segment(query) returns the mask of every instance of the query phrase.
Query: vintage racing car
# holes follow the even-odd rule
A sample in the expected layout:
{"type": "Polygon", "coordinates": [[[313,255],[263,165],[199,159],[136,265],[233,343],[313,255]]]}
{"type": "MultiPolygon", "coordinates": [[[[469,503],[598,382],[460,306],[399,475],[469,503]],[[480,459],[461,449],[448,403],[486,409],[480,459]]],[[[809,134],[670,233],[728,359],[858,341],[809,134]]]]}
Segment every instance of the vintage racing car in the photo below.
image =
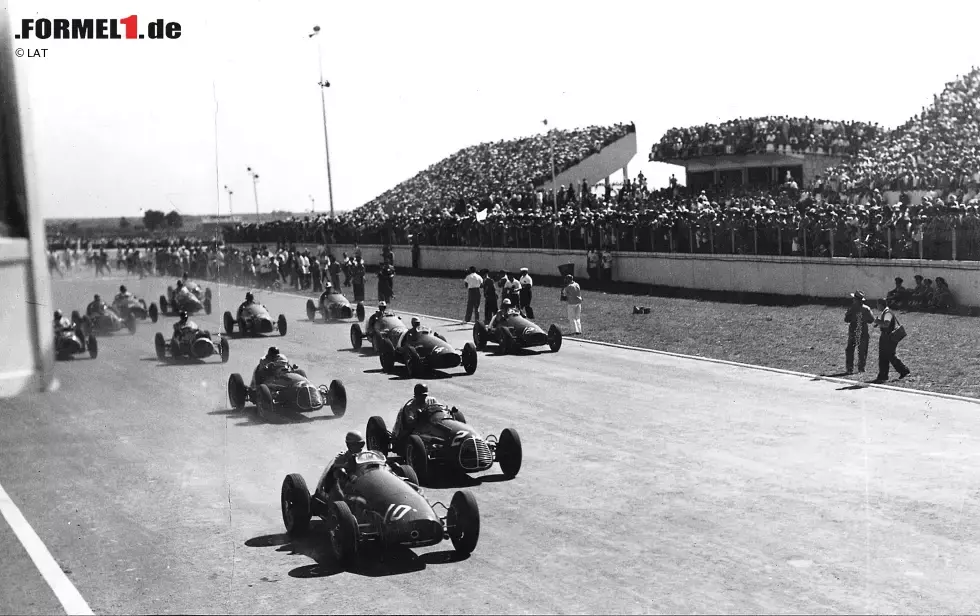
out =
{"type": "Polygon", "coordinates": [[[144,320],[148,318],[154,323],[158,321],[159,311],[157,306],[154,302],[147,306],[145,300],[137,298],[133,296],[115,299],[112,304],[112,309],[124,320],[128,319],[130,315],[139,320],[144,320]]]}
{"type": "Polygon", "coordinates": [[[352,324],[350,333],[352,348],[361,349],[363,341],[367,340],[373,349],[379,350],[381,346],[381,340],[387,340],[394,347],[404,332],[408,331],[408,327],[402,322],[401,318],[389,312],[377,319],[370,319],[366,327],[363,331],[359,323],[352,324]]]}
{"type": "MultiPolygon", "coordinates": [[[[442,335],[427,328],[420,328],[416,334],[413,330],[400,330],[396,335],[380,336],[379,356],[383,372],[389,373],[393,371],[396,363],[406,364],[412,378],[419,378],[427,372],[450,369],[462,365],[467,374],[473,374],[477,370],[478,356],[475,346],[471,343],[467,342],[461,351],[457,351],[442,335]]],[[[351,339],[355,350],[361,347],[361,332],[358,324],[353,324],[351,330],[351,339]]]]}
{"type": "Polygon", "coordinates": [[[312,299],[308,299],[306,306],[306,312],[310,321],[315,321],[316,313],[320,312],[324,320],[334,320],[351,318],[356,315],[357,321],[363,321],[365,317],[365,310],[363,302],[358,302],[356,307],[352,307],[349,301],[337,290],[331,287],[321,294],[317,303],[312,299]]]}
{"type": "Polygon", "coordinates": [[[176,293],[174,287],[168,286],[166,295],[161,295],[159,299],[160,310],[161,314],[172,316],[177,314],[182,310],[192,314],[203,310],[208,316],[212,312],[212,294],[210,288],[202,292],[200,286],[192,282],[186,282],[184,288],[189,291],[176,293]]]}
{"type": "Polygon", "coordinates": [[[217,340],[207,330],[198,330],[186,335],[174,335],[168,344],[163,334],[158,332],[155,336],[155,348],[157,357],[161,361],[165,361],[168,356],[174,359],[191,359],[202,360],[216,354],[220,355],[222,363],[226,363],[230,356],[230,349],[228,341],[225,337],[219,336],[217,340]]]}
{"type": "Polygon", "coordinates": [[[249,387],[245,385],[243,378],[239,373],[231,374],[228,383],[228,397],[233,408],[240,411],[249,400],[263,411],[273,411],[277,406],[307,411],[318,410],[328,405],[335,416],[340,417],[345,414],[347,405],[347,394],[344,384],[338,380],[332,380],[328,388],[324,385],[314,386],[307,377],[304,370],[296,368],[266,378],[264,382],[256,386],[256,375],[254,371],[249,387]]]}
{"type": "Polygon", "coordinates": [[[130,313],[125,320],[110,308],[106,308],[103,313],[98,313],[82,316],[77,311],[73,311],[72,316],[73,322],[80,322],[84,324],[90,333],[95,333],[100,335],[104,335],[117,332],[123,329],[127,329],[131,334],[135,334],[137,327],[136,316],[130,313]]]}
{"type": "Polygon", "coordinates": [[[512,428],[503,429],[499,437],[492,435],[482,438],[474,428],[467,424],[463,413],[454,407],[437,403],[431,404],[418,415],[418,421],[409,437],[400,445],[392,443],[391,436],[382,417],[373,415],[368,421],[365,438],[368,449],[385,453],[392,451],[411,465],[422,483],[430,476],[430,466],[440,465],[468,473],[486,471],[497,461],[502,472],[508,478],[515,477],[522,466],[522,444],[517,431],[512,428]]]}
{"type": "Polygon", "coordinates": [[[327,522],[330,539],[330,548],[337,562],[345,569],[353,569],[362,546],[373,544],[383,549],[398,546],[413,548],[431,546],[449,538],[457,552],[467,555],[475,551],[480,535],[480,517],[476,499],[469,491],[461,490],[455,493],[448,507],[439,502],[430,504],[418,486],[411,467],[389,464],[382,454],[371,450],[355,454],[353,470],[346,476],[333,472],[324,471],[312,496],[303,477],[297,473],[286,475],[281,488],[281,506],[284,525],[290,536],[299,536],[308,530],[311,517],[315,515],[327,522]],[[435,513],[436,505],[446,509],[445,517],[435,513]]]}
{"type": "Polygon", "coordinates": [[[549,328],[547,333],[536,324],[519,313],[515,311],[499,319],[491,329],[478,321],[474,324],[473,335],[473,341],[477,349],[481,350],[485,349],[488,342],[494,342],[498,344],[501,353],[511,353],[517,349],[548,345],[552,352],[558,352],[562,344],[562,331],[553,323],[549,328]]]}
{"type": "Polygon", "coordinates": [[[287,321],[283,314],[278,314],[278,319],[274,320],[265,306],[256,302],[241,306],[235,318],[230,311],[226,311],[223,316],[223,323],[226,334],[232,335],[237,324],[241,335],[250,335],[267,334],[277,330],[280,335],[284,336],[287,331],[287,321]]]}
{"type": "Polygon", "coordinates": [[[80,320],[73,319],[74,329],[64,329],[55,332],[54,340],[56,359],[61,360],[70,359],[75,355],[87,352],[92,359],[98,358],[98,343],[95,336],[87,332],[86,328],[80,320]]]}

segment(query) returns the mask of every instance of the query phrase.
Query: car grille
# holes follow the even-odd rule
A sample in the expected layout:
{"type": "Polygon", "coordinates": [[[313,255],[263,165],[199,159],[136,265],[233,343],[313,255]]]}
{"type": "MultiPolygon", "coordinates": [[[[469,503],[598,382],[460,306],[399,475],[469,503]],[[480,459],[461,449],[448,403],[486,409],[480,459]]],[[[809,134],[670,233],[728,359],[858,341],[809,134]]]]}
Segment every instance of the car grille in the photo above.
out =
{"type": "Polygon", "coordinates": [[[432,369],[445,369],[454,368],[460,365],[461,361],[461,356],[454,353],[436,353],[428,355],[427,362],[432,369]]]}
{"type": "Polygon", "coordinates": [[[537,332],[523,334],[522,341],[525,346],[538,346],[547,344],[547,336],[545,333],[537,332]]]}
{"type": "Polygon", "coordinates": [[[214,351],[214,345],[210,338],[200,337],[193,341],[193,353],[196,358],[206,358],[211,356],[214,351]]]}
{"type": "Polygon", "coordinates": [[[459,452],[459,462],[463,470],[468,471],[480,471],[488,469],[492,464],[493,458],[489,448],[485,441],[474,437],[470,437],[461,444],[459,452]]]}
{"type": "Polygon", "coordinates": [[[273,324],[271,320],[257,320],[258,328],[261,333],[271,333],[273,330],[273,324]]]}
{"type": "Polygon", "coordinates": [[[309,386],[296,388],[296,406],[303,410],[315,410],[323,407],[323,401],[320,393],[315,387],[309,386]]]}

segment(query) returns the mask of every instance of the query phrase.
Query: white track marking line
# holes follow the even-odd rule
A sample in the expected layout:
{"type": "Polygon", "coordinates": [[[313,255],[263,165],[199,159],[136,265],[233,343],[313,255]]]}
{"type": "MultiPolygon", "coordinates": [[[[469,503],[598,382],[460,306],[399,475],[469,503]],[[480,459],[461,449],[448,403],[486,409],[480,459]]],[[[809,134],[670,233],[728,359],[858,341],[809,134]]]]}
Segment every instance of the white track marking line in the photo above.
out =
{"type": "Polygon", "coordinates": [[[48,585],[57,597],[68,615],[92,616],[93,612],[72,583],[67,577],[38,536],[0,484],[0,512],[14,532],[48,585]]]}

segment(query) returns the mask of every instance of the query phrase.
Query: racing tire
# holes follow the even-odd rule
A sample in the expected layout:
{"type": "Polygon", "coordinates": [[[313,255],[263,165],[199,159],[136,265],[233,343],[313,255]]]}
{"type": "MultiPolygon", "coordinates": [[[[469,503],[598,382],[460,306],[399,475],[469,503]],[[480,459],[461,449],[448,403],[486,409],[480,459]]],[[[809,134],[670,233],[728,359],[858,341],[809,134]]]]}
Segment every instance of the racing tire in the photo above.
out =
{"type": "Polygon", "coordinates": [[[229,378],[227,390],[229,402],[234,410],[241,410],[245,407],[247,400],[247,390],[242,376],[238,373],[233,373],[229,378]]]}
{"type": "Polygon", "coordinates": [[[181,357],[180,347],[178,341],[172,339],[170,343],[171,355],[172,357],[177,358],[181,357]]]}
{"type": "Polygon", "coordinates": [[[212,299],[212,292],[210,288],[207,288],[204,293],[205,301],[210,303],[212,299]]]}
{"type": "Polygon", "coordinates": [[[163,334],[158,332],[155,336],[154,340],[156,355],[159,361],[164,361],[166,358],[166,342],[165,338],[163,334]]]}
{"type": "Polygon", "coordinates": [[[125,319],[125,323],[127,328],[130,333],[135,335],[137,328],[137,321],[135,315],[129,313],[125,319]]]}
{"type": "Polygon", "coordinates": [[[316,311],[316,307],[312,299],[308,299],[306,306],[306,310],[307,316],[310,321],[315,321],[316,311]]]}
{"type": "Polygon", "coordinates": [[[232,335],[234,331],[235,320],[232,315],[230,311],[225,311],[223,317],[223,322],[225,333],[228,335],[232,335]]]}
{"type": "Polygon", "coordinates": [[[362,347],[363,337],[363,333],[361,329],[359,324],[356,323],[351,325],[350,334],[350,338],[353,350],[358,350],[362,347]]]}
{"type": "Polygon", "coordinates": [[[390,373],[394,370],[395,364],[395,352],[392,344],[388,339],[384,338],[381,341],[379,351],[379,357],[383,373],[390,373]]]}
{"type": "Polygon", "coordinates": [[[422,440],[418,435],[413,434],[409,436],[405,451],[405,458],[407,462],[415,471],[420,481],[426,481],[429,475],[428,460],[424,444],[422,440]]]}
{"type": "Polygon", "coordinates": [[[547,334],[548,346],[553,353],[557,353],[560,349],[562,345],[563,336],[561,331],[556,324],[551,324],[547,334]]]}
{"type": "Polygon", "coordinates": [[[240,335],[245,336],[248,334],[248,322],[244,319],[240,319],[238,323],[239,325],[239,329],[240,335]]]}
{"type": "Polygon", "coordinates": [[[479,509],[475,498],[472,493],[467,490],[460,490],[454,494],[446,517],[447,531],[456,551],[464,555],[469,555],[474,551],[478,543],[480,532],[480,518],[479,509]]]}
{"type": "Polygon", "coordinates": [[[151,322],[156,323],[159,318],[159,313],[157,305],[153,303],[151,303],[148,310],[151,322]]]}
{"type": "Polygon", "coordinates": [[[227,363],[230,358],[230,346],[228,340],[223,337],[220,340],[219,347],[221,359],[222,363],[227,363]]]}
{"type": "Polygon", "coordinates": [[[281,492],[281,506],[283,521],[288,535],[295,536],[300,536],[308,530],[311,517],[311,496],[307,485],[303,477],[297,472],[286,476],[283,482],[281,492]]]}
{"type": "Polygon", "coordinates": [[[390,436],[383,418],[379,416],[371,416],[368,421],[365,433],[366,446],[368,450],[376,451],[384,455],[388,454],[390,450],[390,436]]]}
{"type": "Polygon", "coordinates": [[[328,512],[334,523],[330,531],[330,547],[336,562],[345,570],[351,570],[356,563],[359,545],[360,536],[358,524],[348,505],[342,501],[331,501],[328,505],[328,512]]]}
{"type": "Polygon", "coordinates": [[[414,469],[410,465],[404,464],[399,464],[394,466],[395,472],[405,480],[417,486],[419,483],[418,477],[414,469]]]}
{"type": "Polygon", "coordinates": [[[283,314],[279,314],[277,322],[277,329],[280,335],[281,336],[285,336],[287,332],[287,323],[286,318],[283,314]]]}
{"type": "Polygon", "coordinates": [[[515,341],[513,335],[509,329],[505,328],[500,328],[499,333],[499,348],[501,354],[509,354],[514,351],[515,341]]]}
{"type": "Polygon", "coordinates": [[[485,349],[487,344],[487,327],[482,323],[478,321],[474,323],[473,336],[473,342],[476,349],[481,350],[485,349]]]}
{"type": "Polygon", "coordinates": [[[89,335],[87,342],[87,349],[91,359],[96,359],[98,356],[98,342],[94,335],[89,335]]]}
{"type": "Polygon", "coordinates": [[[165,296],[161,295],[159,299],[160,310],[164,315],[168,314],[169,305],[167,300],[165,296]]]}
{"type": "Polygon", "coordinates": [[[210,315],[212,311],[212,305],[210,297],[206,297],[203,303],[206,315],[210,315]]]}
{"type": "Polygon", "coordinates": [[[330,382],[329,391],[329,405],[334,416],[339,417],[343,417],[346,411],[347,405],[347,393],[344,384],[339,380],[334,380],[330,382]]]}
{"type": "Polygon", "coordinates": [[[501,433],[496,446],[496,458],[504,475],[509,479],[513,479],[519,473],[522,463],[522,445],[521,440],[517,431],[511,428],[505,428],[501,433]]]}
{"type": "Polygon", "coordinates": [[[478,363],[478,356],[476,348],[472,343],[468,342],[464,345],[462,352],[462,364],[467,375],[471,375],[475,373],[478,363]]]}
{"type": "Polygon", "coordinates": [[[426,372],[424,363],[416,350],[411,347],[406,347],[407,356],[405,362],[410,376],[413,378],[422,378],[426,372]]]}
{"type": "Polygon", "coordinates": [[[257,387],[258,397],[258,403],[257,405],[260,411],[269,412],[274,411],[274,400],[271,391],[267,385],[262,384],[257,387]]]}
{"type": "Polygon", "coordinates": [[[356,315],[359,322],[364,322],[366,313],[363,302],[358,302],[356,306],[356,315]]]}

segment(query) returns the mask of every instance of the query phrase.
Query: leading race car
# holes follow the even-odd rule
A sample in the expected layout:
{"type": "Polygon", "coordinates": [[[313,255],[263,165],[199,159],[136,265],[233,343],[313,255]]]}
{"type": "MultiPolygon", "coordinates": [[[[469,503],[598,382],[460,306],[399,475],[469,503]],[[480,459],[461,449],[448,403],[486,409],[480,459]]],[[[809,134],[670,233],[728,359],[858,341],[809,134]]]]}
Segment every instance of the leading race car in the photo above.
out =
{"type": "Polygon", "coordinates": [[[274,320],[265,306],[256,302],[241,305],[235,317],[227,310],[223,316],[223,323],[226,334],[233,335],[236,323],[241,335],[247,335],[256,336],[260,334],[267,334],[276,331],[283,337],[287,331],[287,321],[283,314],[278,314],[278,319],[274,320]]]}
{"type": "Polygon", "coordinates": [[[413,548],[435,545],[448,538],[457,552],[467,555],[474,551],[479,540],[480,517],[476,499],[469,491],[463,490],[455,492],[448,507],[439,502],[430,504],[419,487],[411,467],[389,464],[384,456],[371,450],[354,454],[354,470],[345,478],[338,480],[338,473],[324,471],[312,496],[303,477],[297,473],[286,475],[281,488],[281,506],[284,525],[290,536],[300,536],[308,530],[311,517],[316,515],[328,523],[331,550],[337,562],[345,569],[353,568],[362,546],[369,543],[385,549],[397,546],[413,548]],[[436,513],[435,505],[447,509],[444,517],[436,513]]]}
{"type": "Polygon", "coordinates": [[[54,339],[56,359],[61,360],[71,359],[75,355],[87,352],[92,360],[98,357],[98,343],[95,336],[87,332],[85,327],[80,320],[73,319],[72,328],[66,328],[56,329],[54,339]]]}
{"type": "Polygon", "coordinates": [[[304,370],[297,368],[287,369],[263,379],[261,383],[257,383],[258,368],[255,369],[250,384],[247,388],[240,373],[235,373],[230,376],[228,383],[228,395],[231,406],[237,410],[243,409],[246,403],[251,401],[261,410],[269,412],[274,411],[277,406],[297,409],[303,411],[314,411],[329,405],[333,414],[340,418],[346,413],[347,401],[347,394],[344,384],[339,380],[332,380],[329,387],[324,385],[314,386],[308,379],[304,370]]]}
{"type": "Polygon", "coordinates": [[[356,315],[358,321],[363,321],[365,317],[365,310],[363,302],[358,302],[356,307],[352,307],[349,301],[336,289],[330,286],[320,296],[316,304],[313,299],[308,299],[306,306],[307,315],[310,321],[315,321],[316,313],[320,313],[325,321],[329,320],[348,319],[356,315]]]}
{"type": "Polygon", "coordinates": [[[166,315],[172,316],[184,311],[193,314],[203,310],[208,316],[212,312],[212,295],[210,287],[202,292],[200,286],[192,282],[188,282],[177,288],[168,286],[166,295],[161,295],[159,299],[160,312],[166,315]]]}
{"type": "Polygon", "coordinates": [[[89,331],[101,335],[105,335],[117,332],[123,329],[127,329],[131,334],[135,334],[137,327],[136,317],[131,313],[124,319],[110,308],[106,308],[101,312],[94,312],[83,317],[76,311],[73,311],[72,316],[73,321],[79,321],[83,323],[88,327],[89,331]]]}
{"type": "MultiPolygon", "coordinates": [[[[478,358],[475,346],[471,343],[467,342],[461,351],[457,351],[441,334],[422,327],[401,331],[400,334],[379,337],[380,344],[379,353],[382,370],[387,373],[393,372],[396,363],[404,363],[407,367],[412,378],[420,378],[427,372],[450,369],[462,365],[467,375],[474,374],[477,368],[478,358]]],[[[362,334],[358,324],[353,324],[351,330],[351,338],[354,349],[360,349],[362,334]]]]}
{"type": "Polygon", "coordinates": [[[152,302],[148,307],[145,301],[130,295],[128,296],[118,297],[113,301],[112,308],[123,320],[127,320],[131,315],[134,319],[143,320],[148,318],[154,323],[158,322],[159,312],[157,305],[152,302]]]}
{"type": "Polygon", "coordinates": [[[219,336],[216,340],[207,330],[197,330],[173,335],[169,344],[163,334],[158,332],[155,336],[155,348],[158,359],[164,362],[168,357],[175,359],[204,360],[216,354],[220,356],[222,363],[226,363],[230,357],[230,349],[228,341],[225,337],[219,336]]]}
{"type": "Polygon", "coordinates": [[[435,464],[469,473],[487,471],[497,461],[502,472],[508,478],[516,477],[522,465],[522,444],[518,432],[512,428],[503,429],[499,437],[492,435],[482,438],[474,428],[467,424],[464,414],[456,408],[440,403],[428,404],[418,415],[418,420],[407,438],[394,443],[382,417],[373,415],[368,421],[365,436],[368,449],[385,453],[393,452],[409,463],[415,471],[421,482],[426,482],[435,464]]]}
{"type": "Polygon", "coordinates": [[[547,345],[552,352],[558,352],[562,344],[562,333],[556,324],[552,324],[546,333],[542,328],[522,315],[518,311],[514,310],[508,314],[495,318],[489,327],[478,321],[474,324],[473,335],[473,340],[477,349],[482,350],[486,348],[488,342],[496,342],[499,346],[500,352],[505,354],[513,352],[519,349],[547,345]]]}

